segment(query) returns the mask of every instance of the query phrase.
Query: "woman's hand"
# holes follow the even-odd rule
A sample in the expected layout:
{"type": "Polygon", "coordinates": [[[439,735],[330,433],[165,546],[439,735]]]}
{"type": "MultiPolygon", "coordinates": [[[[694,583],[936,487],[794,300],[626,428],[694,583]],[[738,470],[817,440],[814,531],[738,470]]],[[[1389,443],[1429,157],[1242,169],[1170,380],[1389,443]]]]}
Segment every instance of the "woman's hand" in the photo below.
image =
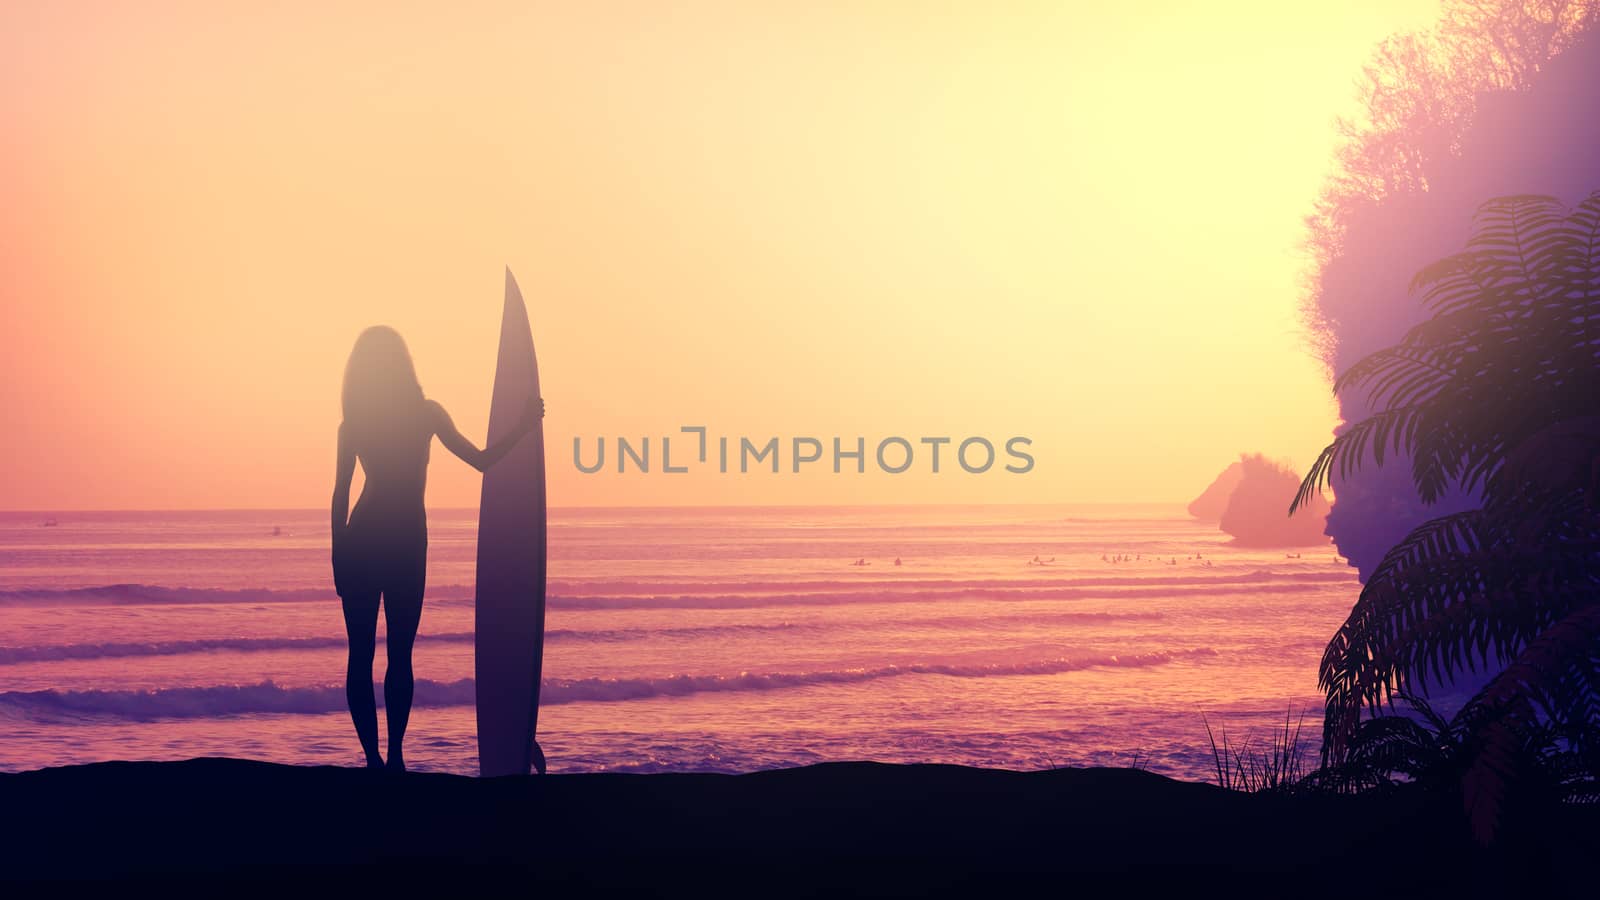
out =
{"type": "Polygon", "coordinates": [[[543,397],[530,395],[517,428],[518,432],[526,432],[539,420],[543,418],[545,413],[543,397]]]}

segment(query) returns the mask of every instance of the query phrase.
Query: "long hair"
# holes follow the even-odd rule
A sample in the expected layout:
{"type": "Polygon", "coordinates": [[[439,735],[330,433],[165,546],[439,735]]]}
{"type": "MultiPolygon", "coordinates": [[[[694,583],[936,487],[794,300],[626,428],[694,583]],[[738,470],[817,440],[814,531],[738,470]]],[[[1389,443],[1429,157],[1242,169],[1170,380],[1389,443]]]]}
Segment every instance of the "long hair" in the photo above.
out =
{"type": "Polygon", "coordinates": [[[347,363],[342,388],[342,412],[345,422],[361,431],[385,428],[416,417],[425,399],[410,354],[401,336],[391,327],[379,325],[367,328],[358,336],[347,363]]]}

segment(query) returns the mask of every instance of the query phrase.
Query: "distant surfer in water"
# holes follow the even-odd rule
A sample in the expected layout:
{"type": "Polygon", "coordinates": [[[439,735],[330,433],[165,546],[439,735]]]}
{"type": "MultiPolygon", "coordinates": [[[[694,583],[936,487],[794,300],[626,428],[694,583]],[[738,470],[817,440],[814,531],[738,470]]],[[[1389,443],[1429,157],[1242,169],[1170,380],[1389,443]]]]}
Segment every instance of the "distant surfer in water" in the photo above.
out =
{"type": "Polygon", "coordinates": [[[342,390],[343,419],[338,430],[336,481],[332,501],[332,563],[336,589],[341,598],[349,645],[346,691],[352,718],[370,768],[385,766],[380,752],[372,674],[378,611],[381,602],[387,627],[387,662],[384,691],[389,740],[387,769],[404,772],[402,745],[413,697],[412,650],[422,610],[427,540],[423,492],[432,438],[480,472],[504,457],[543,413],[543,402],[533,397],[518,426],[498,444],[481,451],[458,432],[442,405],[425,398],[403,338],[391,328],[376,325],[361,332],[348,360],[342,390]],[[348,507],[352,477],[359,460],[365,483],[353,511],[348,507]]]}

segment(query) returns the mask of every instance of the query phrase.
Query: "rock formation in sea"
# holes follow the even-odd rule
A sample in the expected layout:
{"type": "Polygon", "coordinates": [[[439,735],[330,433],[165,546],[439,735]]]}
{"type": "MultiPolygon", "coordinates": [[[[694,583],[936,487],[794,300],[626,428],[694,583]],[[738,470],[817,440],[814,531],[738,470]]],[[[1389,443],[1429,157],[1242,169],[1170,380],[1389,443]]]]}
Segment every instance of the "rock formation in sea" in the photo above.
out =
{"type": "Polygon", "coordinates": [[[1201,520],[1220,521],[1227,509],[1229,499],[1243,478],[1244,471],[1242,462],[1235,462],[1226,468],[1187,508],[1190,515],[1201,520]]]}
{"type": "Polygon", "coordinates": [[[1221,530],[1232,536],[1239,545],[1254,547],[1292,547],[1328,544],[1324,529],[1329,507],[1323,495],[1317,494],[1291,517],[1287,512],[1300,484],[1300,477],[1288,466],[1268,459],[1260,454],[1245,454],[1221,473],[1188,507],[1190,514],[1200,519],[1217,521],[1221,530]]]}

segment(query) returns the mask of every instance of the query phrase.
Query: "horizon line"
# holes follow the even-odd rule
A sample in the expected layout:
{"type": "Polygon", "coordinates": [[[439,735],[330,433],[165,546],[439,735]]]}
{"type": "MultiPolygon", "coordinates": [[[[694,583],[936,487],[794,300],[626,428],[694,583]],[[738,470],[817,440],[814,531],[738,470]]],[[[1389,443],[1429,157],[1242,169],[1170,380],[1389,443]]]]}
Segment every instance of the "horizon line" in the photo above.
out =
{"type": "MultiPolygon", "coordinates": [[[[551,505],[548,510],[632,510],[715,509],[839,509],[884,508],[943,508],[1106,506],[1184,506],[1188,501],[1176,500],[1158,501],[1052,501],[909,503],[767,504],[623,504],[551,505]]],[[[323,507],[273,507],[240,506],[236,507],[180,507],[24,508],[0,509],[0,515],[98,513],[190,513],[227,512],[296,513],[326,511],[323,507]]],[[[476,506],[440,506],[432,508],[428,512],[473,512],[476,506]]]]}

